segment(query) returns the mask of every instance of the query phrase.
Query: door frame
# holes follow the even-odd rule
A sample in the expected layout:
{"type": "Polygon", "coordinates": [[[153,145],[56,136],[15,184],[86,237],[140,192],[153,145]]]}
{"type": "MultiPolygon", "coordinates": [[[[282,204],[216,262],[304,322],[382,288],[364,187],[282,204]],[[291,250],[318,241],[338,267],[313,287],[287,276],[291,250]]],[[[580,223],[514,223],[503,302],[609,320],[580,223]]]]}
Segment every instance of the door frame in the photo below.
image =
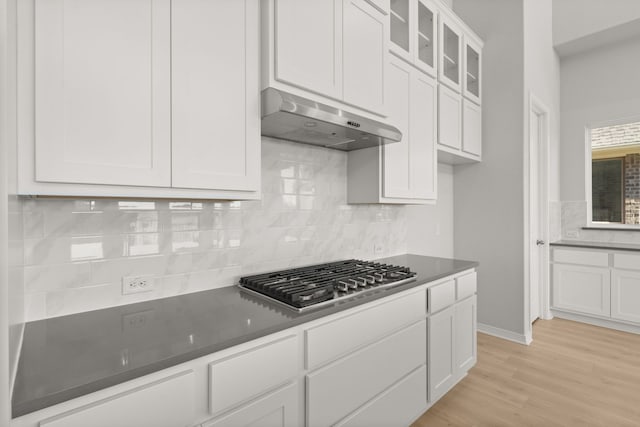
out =
{"type": "Polygon", "coordinates": [[[550,109],[533,93],[529,92],[525,123],[525,144],[523,165],[524,177],[524,281],[524,330],[527,343],[532,342],[532,323],[530,318],[531,306],[531,279],[533,268],[539,268],[539,284],[540,318],[549,320],[553,317],[550,310],[550,297],[549,238],[550,234],[549,225],[550,163],[549,159],[550,147],[550,128],[551,116],[550,109]],[[539,225],[539,238],[546,242],[540,257],[538,266],[534,266],[530,245],[530,233],[533,220],[537,220],[539,225]],[[536,114],[539,118],[538,147],[537,156],[530,138],[531,114],[536,114]],[[537,171],[538,193],[538,200],[532,200],[533,195],[531,186],[535,177],[534,171],[537,171]]]}

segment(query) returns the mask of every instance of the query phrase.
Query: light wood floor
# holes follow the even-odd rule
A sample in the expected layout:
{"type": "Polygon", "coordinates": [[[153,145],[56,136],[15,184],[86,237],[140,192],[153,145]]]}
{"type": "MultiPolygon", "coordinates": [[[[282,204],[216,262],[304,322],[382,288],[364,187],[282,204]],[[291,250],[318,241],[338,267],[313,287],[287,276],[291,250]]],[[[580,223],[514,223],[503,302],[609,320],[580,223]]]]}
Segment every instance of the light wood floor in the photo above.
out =
{"type": "Polygon", "coordinates": [[[640,426],[640,336],[560,319],[554,319],[549,321],[539,320],[534,324],[533,343],[528,347],[482,334],[478,335],[478,363],[462,381],[417,421],[411,427],[466,426],[602,426],[607,427],[640,426]]]}

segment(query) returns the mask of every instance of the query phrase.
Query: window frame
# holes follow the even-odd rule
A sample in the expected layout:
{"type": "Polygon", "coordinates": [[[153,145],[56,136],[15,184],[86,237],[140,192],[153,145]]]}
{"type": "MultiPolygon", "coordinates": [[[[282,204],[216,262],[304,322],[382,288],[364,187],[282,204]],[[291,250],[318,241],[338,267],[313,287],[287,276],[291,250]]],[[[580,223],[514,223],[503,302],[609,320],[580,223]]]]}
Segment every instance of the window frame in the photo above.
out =
{"type": "MultiPolygon", "coordinates": [[[[640,230],[640,224],[615,223],[603,222],[593,222],[592,181],[592,153],[591,130],[595,128],[628,124],[638,122],[640,122],[640,116],[632,116],[608,121],[592,123],[585,127],[585,193],[587,204],[587,224],[585,228],[621,230],[640,230]]],[[[624,179],[622,192],[624,201],[625,196],[624,179]]],[[[623,221],[626,221],[624,206],[623,207],[623,221]]],[[[623,171],[626,166],[623,161],[623,171]]]]}

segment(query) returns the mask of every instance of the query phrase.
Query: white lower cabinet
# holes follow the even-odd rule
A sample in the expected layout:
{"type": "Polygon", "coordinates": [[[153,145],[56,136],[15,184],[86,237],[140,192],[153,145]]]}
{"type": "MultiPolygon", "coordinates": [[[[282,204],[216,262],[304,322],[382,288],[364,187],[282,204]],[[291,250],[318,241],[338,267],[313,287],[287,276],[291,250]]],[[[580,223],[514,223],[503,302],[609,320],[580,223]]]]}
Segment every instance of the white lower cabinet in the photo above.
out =
{"type": "Polygon", "coordinates": [[[609,268],[561,264],[553,264],[553,307],[579,312],[603,316],[610,316],[610,272],[609,268]]]}
{"type": "Polygon", "coordinates": [[[190,370],[159,381],[141,386],[133,389],[44,420],[39,422],[39,427],[132,427],[191,427],[194,418],[195,382],[195,376],[194,371],[190,370]]]}
{"type": "Polygon", "coordinates": [[[375,398],[369,403],[360,408],[354,413],[335,425],[337,427],[405,427],[409,425],[423,412],[427,398],[427,370],[426,365],[422,365],[375,398]]]}
{"type": "Polygon", "coordinates": [[[423,320],[337,361],[307,375],[306,380],[307,408],[307,424],[314,427],[331,426],[350,414],[355,409],[366,403],[391,386],[399,379],[424,363],[426,359],[426,322],[423,320]]]}
{"type": "Polygon", "coordinates": [[[475,272],[470,271],[454,277],[443,278],[436,284],[425,285],[233,347],[168,369],[28,414],[12,420],[11,427],[294,427],[300,426],[401,427],[409,425],[461,379],[476,360],[476,321],[475,272]],[[440,310],[430,315],[427,310],[427,299],[435,301],[431,308],[440,310]]]}
{"type": "Polygon", "coordinates": [[[590,248],[554,247],[552,255],[552,298],[551,307],[555,315],[611,328],[640,333],[640,252],[610,249],[590,248]]]}
{"type": "MultiPolygon", "coordinates": [[[[611,280],[611,317],[615,319],[640,323],[640,271],[613,270],[611,280]]],[[[640,264],[635,267],[640,268],[640,264]]]]}
{"type": "Polygon", "coordinates": [[[298,420],[298,389],[296,384],[292,384],[269,394],[261,398],[215,420],[202,424],[202,427],[296,427],[298,420]]]}
{"type": "Polygon", "coordinates": [[[455,343],[455,308],[452,306],[436,314],[432,314],[429,319],[428,338],[429,356],[427,364],[429,369],[429,401],[434,402],[447,392],[455,384],[455,353],[454,349],[455,343]]]}
{"type": "Polygon", "coordinates": [[[475,365],[477,358],[477,298],[475,295],[456,304],[455,309],[455,359],[456,361],[455,368],[458,374],[466,372],[475,365]]]}

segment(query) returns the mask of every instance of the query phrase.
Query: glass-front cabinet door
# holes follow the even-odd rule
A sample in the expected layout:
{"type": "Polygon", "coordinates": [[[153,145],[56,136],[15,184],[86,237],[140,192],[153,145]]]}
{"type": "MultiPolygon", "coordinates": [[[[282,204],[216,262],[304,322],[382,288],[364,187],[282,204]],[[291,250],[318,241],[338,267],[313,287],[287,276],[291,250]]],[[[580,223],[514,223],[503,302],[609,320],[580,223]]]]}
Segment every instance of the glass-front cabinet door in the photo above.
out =
{"type": "Polygon", "coordinates": [[[412,0],[390,0],[390,50],[398,56],[408,61],[412,61],[412,39],[411,35],[413,31],[412,14],[413,7],[411,6],[412,0]]]}
{"type": "Polygon", "coordinates": [[[463,79],[464,85],[464,96],[478,104],[481,103],[481,50],[480,44],[473,40],[470,36],[465,36],[465,43],[464,53],[465,57],[465,70],[463,79]]]}
{"type": "Polygon", "coordinates": [[[419,68],[435,77],[436,65],[436,44],[435,46],[437,31],[437,14],[435,6],[430,1],[424,0],[417,0],[417,30],[415,34],[416,45],[415,54],[415,65],[419,68]]]}
{"type": "Polygon", "coordinates": [[[439,54],[440,58],[439,75],[439,80],[457,92],[461,92],[461,56],[462,38],[460,29],[453,20],[441,12],[439,29],[440,45],[439,54]]]}

